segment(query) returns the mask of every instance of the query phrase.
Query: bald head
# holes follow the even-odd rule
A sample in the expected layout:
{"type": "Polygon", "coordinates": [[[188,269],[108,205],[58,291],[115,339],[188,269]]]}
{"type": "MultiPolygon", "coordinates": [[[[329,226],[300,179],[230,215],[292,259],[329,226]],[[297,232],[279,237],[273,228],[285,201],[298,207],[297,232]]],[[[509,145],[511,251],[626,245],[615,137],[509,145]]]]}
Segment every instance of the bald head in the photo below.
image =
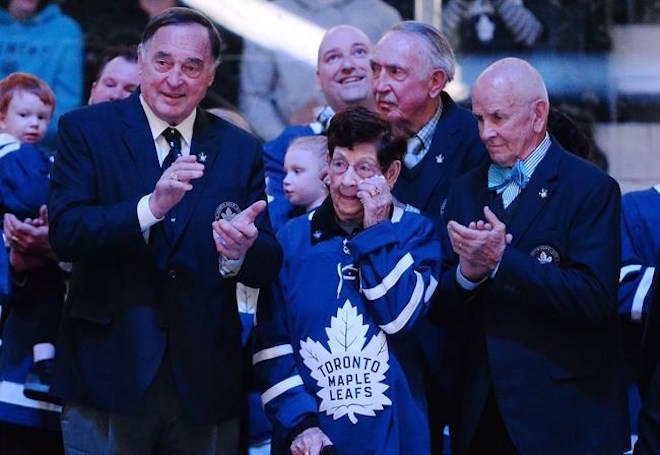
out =
{"type": "Polygon", "coordinates": [[[317,57],[317,66],[320,65],[323,54],[336,46],[338,41],[344,41],[347,39],[353,42],[360,42],[364,43],[368,46],[370,51],[372,46],[370,39],[363,31],[356,27],[345,24],[341,24],[328,29],[324,35],[319,46],[317,57]]]}
{"type": "Polygon", "coordinates": [[[478,77],[473,89],[472,101],[474,114],[477,119],[481,138],[488,150],[492,161],[503,166],[513,166],[517,160],[524,160],[541,142],[545,138],[549,106],[547,90],[541,76],[535,68],[523,60],[515,58],[506,58],[493,63],[478,77]]]}
{"type": "Polygon", "coordinates": [[[527,62],[518,58],[504,58],[493,63],[482,72],[475,83],[475,90],[485,85],[487,89],[493,89],[506,90],[512,98],[512,102],[528,102],[536,100],[542,100],[548,103],[548,96],[545,84],[539,72],[527,62]]]}
{"type": "Polygon", "coordinates": [[[371,108],[375,107],[371,88],[372,82],[372,76],[370,61],[372,45],[366,34],[358,28],[347,25],[338,25],[328,30],[325,34],[319,47],[317,63],[317,82],[328,103],[336,112],[345,109],[350,106],[360,105],[371,108]]]}

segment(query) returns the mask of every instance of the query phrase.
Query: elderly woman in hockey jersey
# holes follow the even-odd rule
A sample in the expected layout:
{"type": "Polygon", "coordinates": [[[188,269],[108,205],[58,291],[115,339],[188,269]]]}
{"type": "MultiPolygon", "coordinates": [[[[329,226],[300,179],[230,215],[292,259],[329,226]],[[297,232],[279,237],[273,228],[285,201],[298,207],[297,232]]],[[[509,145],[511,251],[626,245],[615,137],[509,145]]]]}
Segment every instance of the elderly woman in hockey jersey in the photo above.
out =
{"type": "Polygon", "coordinates": [[[253,359],[265,409],[274,426],[273,453],[319,454],[324,446],[334,445],[338,454],[423,454],[429,452],[429,434],[422,381],[415,344],[409,335],[424,315],[437,284],[441,257],[439,241],[429,220],[395,202],[390,192],[399,174],[407,141],[393,136],[389,126],[375,114],[362,107],[335,114],[328,131],[330,196],[315,212],[292,220],[280,230],[278,238],[283,247],[285,258],[278,281],[273,288],[272,305],[259,308],[256,345],[253,359]]]}

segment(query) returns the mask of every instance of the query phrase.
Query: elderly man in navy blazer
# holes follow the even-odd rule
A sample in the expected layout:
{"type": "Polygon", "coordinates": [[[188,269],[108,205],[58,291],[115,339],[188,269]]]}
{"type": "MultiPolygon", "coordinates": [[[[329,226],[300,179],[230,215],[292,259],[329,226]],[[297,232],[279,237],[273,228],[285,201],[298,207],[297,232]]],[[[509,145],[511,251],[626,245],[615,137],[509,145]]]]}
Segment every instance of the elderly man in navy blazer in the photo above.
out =
{"type": "MultiPolygon", "coordinates": [[[[392,27],[376,45],[372,59],[374,89],[378,110],[399,132],[407,137],[407,149],[400,175],[393,190],[395,198],[418,209],[435,221],[439,221],[452,180],[488,160],[487,154],[479,138],[476,122],[469,111],[457,105],[445,90],[446,85],[454,78],[456,64],[453,51],[446,37],[431,25],[414,21],[406,21],[392,27]]],[[[464,331],[462,327],[445,318],[446,327],[434,327],[426,321],[420,327],[418,337],[427,362],[427,393],[432,431],[432,453],[443,453],[443,427],[449,423],[451,402],[456,394],[454,390],[457,382],[456,372],[461,361],[464,331]]]]}
{"type": "Polygon", "coordinates": [[[452,179],[485,162],[488,155],[479,139],[475,120],[467,110],[457,105],[444,89],[454,77],[456,64],[453,51],[446,37],[431,25],[414,21],[406,21],[392,27],[376,45],[372,61],[375,94],[378,110],[398,131],[408,137],[408,144],[401,175],[394,189],[394,195],[400,200],[417,208],[434,219],[438,219],[452,179]]]}
{"type": "Polygon", "coordinates": [[[619,454],[629,445],[626,394],[622,378],[622,350],[616,315],[620,252],[620,192],[616,182],[593,166],[566,152],[547,132],[548,96],[542,77],[531,65],[519,59],[508,58],[494,63],[479,76],[473,90],[473,112],[491,161],[458,179],[450,192],[446,209],[447,229],[454,253],[453,266],[443,275],[440,286],[444,301],[434,310],[464,312],[473,326],[463,371],[464,387],[460,421],[456,433],[457,453],[540,454],[619,454]]]}
{"type": "Polygon", "coordinates": [[[70,453],[151,453],[156,447],[163,452],[204,454],[237,453],[238,417],[242,403],[240,320],[236,308],[236,281],[255,287],[266,286],[277,274],[282,256],[266,215],[263,170],[258,140],[197,107],[213,80],[220,57],[221,40],[217,31],[207,17],[187,8],[171,8],[154,18],[147,26],[137,55],[141,76],[140,92],[124,100],[91,106],[65,115],[60,122],[59,153],[52,175],[50,238],[59,259],[74,262],[69,295],[65,310],[53,388],[64,400],[62,426],[65,445],[70,453]]]}

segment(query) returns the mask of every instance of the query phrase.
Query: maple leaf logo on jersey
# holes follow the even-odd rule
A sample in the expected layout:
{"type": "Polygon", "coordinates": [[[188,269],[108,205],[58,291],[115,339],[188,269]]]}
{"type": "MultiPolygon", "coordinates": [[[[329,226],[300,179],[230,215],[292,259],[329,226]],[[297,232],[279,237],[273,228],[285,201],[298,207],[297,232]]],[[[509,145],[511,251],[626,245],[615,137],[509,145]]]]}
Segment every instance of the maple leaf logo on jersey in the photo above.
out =
{"type": "Polygon", "coordinates": [[[308,338],[300,343],[300,354],[320,389],[316,394],[322,399],[318,410],[332,416],[336,420],[347,415],[352,424],[356,424],[358,420],[357,415],[375,416],[375,411],[379,411],[391,405],[391,401],[384,393],[390,387],[383,383],[386,372],[389,368],[389,355],[386,335],[381,331],[372,337],[365,347],[366,336],[369,326],[363,324],[363,316],[357,312],[357,307],[352,306],[349,299],[344,304],[331,319],[330,327],[325,329],[328,339],[329,352],[320,342],[308,338]]]}

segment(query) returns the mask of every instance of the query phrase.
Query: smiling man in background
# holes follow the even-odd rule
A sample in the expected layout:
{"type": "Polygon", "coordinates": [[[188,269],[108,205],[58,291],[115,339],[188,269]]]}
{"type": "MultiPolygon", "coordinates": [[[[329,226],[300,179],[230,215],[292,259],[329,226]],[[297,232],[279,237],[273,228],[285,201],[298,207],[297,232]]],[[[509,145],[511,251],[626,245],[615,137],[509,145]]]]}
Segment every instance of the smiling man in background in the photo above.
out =
{"type": "Polygon", "coordinates": [[[284,195],[282,184],[284,177],[284,156],[291,141],[297,137],[324,134],[334,113],[352,106],[362,106],[375,111],[375,104],[372,92],[372,79],[370,61],[372,45],[367,35],[358,28],[348,25],[339,25],[328,30],[324,36],[319,47],[317,62],[316,80],[328,104],[319,113],[315,122],[307,125],[287,126],[276,139],[265,144],[264,153],[267,181],[267,192],[270,199],[269,210],[273,227],[276,229],[286,222],[292,207],[284,195]]]}

